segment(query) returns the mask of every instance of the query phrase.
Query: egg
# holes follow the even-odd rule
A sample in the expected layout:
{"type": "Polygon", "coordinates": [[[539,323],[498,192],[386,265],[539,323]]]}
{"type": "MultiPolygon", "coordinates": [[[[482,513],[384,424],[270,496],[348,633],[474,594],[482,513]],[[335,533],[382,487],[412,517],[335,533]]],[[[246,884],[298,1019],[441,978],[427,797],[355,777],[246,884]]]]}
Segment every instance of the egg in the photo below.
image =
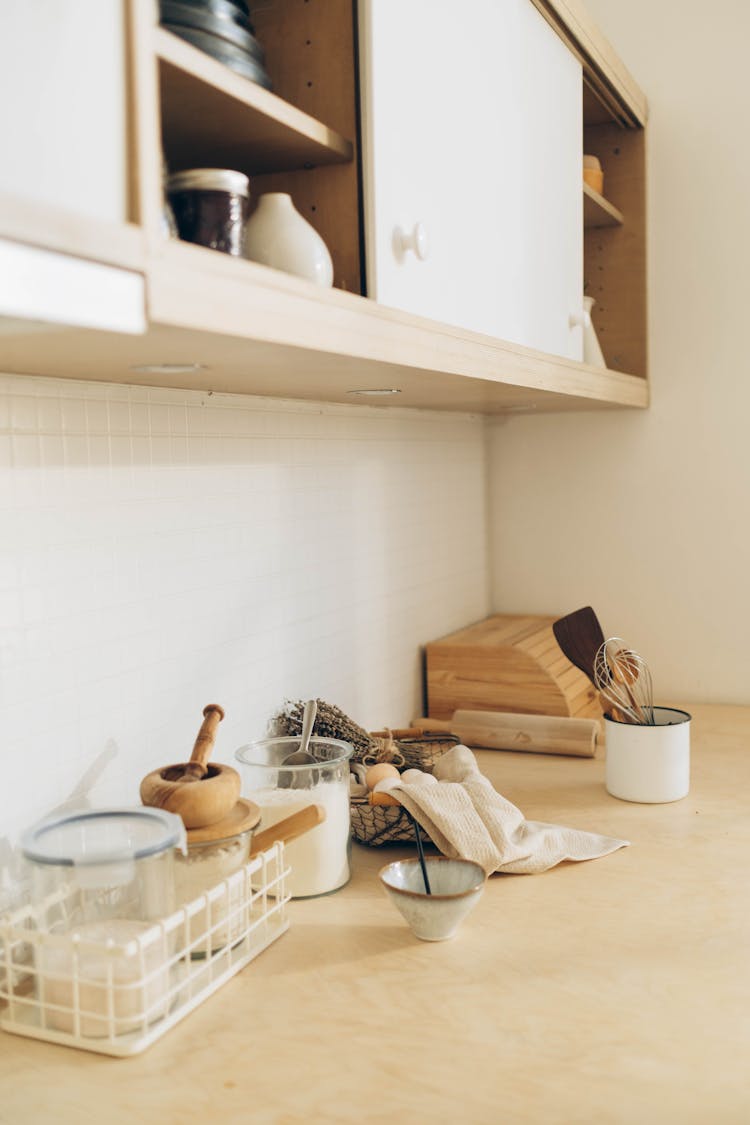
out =
{"type": "Polygon", "coordinates": [[[401,776],[401,780],[408,784],[430,785],[438,783],[434,775],[415,768],[412,768],[405,771],[401,776]]]}
{"type": "Polygon", "coordinates": [[[374,789],[375,785],[381,780],[386,777],[398,777],[399,773],[398,769],[390,763],[382,762],[374,765],[369,768],[365,776],[365,781],[369,789],[374,789]]]}

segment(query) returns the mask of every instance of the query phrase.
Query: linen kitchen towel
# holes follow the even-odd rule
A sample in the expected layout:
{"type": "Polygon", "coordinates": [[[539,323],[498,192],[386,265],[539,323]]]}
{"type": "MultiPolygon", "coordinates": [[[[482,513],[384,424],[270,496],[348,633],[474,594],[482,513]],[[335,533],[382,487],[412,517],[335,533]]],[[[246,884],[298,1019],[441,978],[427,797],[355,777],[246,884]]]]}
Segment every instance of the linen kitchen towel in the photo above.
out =
{"type": "Polygon", "coordinates": [[[547,823],[526,820],[520,810],[495,790],[490,781],[480,771],[472,750],[459,744],[450,750],[437,761],[433,771],[440,784],[430,785],[399,783],[389,790],[426,830],[437,847],[448,857],[471,859],[479,863],[487,874],[498,872],[522,874],[540,873],[566,860],[582,861],[601,857],[628,845],[628,841],[547,823]]]}

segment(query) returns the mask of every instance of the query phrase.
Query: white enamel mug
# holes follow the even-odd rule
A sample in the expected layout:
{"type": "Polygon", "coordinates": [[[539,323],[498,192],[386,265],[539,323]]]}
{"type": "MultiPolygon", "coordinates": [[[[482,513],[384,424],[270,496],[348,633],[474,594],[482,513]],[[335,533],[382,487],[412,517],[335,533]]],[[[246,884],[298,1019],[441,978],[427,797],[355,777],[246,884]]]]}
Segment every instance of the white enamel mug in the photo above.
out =
{"type": "Polygon", "coordinates": [[[618,722],[605,716],[606,746],[605,783],[608,794],[622,800],[641,803],[665,803],[680,800],[688,794],[690,777],[690,714],[681,710],[663,707],[653,707],[655,725],[640,725],[618,722]]]}

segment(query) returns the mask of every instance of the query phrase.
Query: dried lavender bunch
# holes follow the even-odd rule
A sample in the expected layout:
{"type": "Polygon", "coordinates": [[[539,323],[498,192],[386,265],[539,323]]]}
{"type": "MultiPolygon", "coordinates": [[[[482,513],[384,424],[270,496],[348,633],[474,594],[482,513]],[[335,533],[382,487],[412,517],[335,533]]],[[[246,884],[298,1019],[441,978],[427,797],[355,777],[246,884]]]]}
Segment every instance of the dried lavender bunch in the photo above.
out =
{"type": "MultiPolygon", "coordinates": [[[[367,753],[377,748],[377,742],[360,726],[336,706],[317,699],[317,712],[313,730],[314,735],[339,739],[350,743],[354,747],[353,759],[360,759],[367,753]]],[[[297,736],[301,734],[303,713],[305,701],[287,701],[284,710],[274,717],[273,724],[277,735],[297,736]]]]}

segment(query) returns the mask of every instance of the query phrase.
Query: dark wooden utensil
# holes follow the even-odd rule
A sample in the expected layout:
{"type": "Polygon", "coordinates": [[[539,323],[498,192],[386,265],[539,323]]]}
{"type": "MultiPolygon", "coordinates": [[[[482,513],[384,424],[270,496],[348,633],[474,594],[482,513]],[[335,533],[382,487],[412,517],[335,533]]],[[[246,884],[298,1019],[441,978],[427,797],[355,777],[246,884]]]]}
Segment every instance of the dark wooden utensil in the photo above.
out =
{"type": "Polygon", "coordinates": [[[605,640],[601,626],[592,607],[587,606],[573,612],[555,621],[552,626],[554,635],[561,649],[570,662],[583,672],[595,687],[594,667],[596,654],[605,640]]]}
{"type": "Polygon", "coordinates": [[[588,677],[597,690],[603,712],[618,721],[623,721],[621,714],[609,699],[604,698],[599,690],[595,672],[596,654],[606,641],[598,619],[592,607],[588,606],[571,613],[553,623],[552,627],[554,635],[565,656],[588,677]]]}

